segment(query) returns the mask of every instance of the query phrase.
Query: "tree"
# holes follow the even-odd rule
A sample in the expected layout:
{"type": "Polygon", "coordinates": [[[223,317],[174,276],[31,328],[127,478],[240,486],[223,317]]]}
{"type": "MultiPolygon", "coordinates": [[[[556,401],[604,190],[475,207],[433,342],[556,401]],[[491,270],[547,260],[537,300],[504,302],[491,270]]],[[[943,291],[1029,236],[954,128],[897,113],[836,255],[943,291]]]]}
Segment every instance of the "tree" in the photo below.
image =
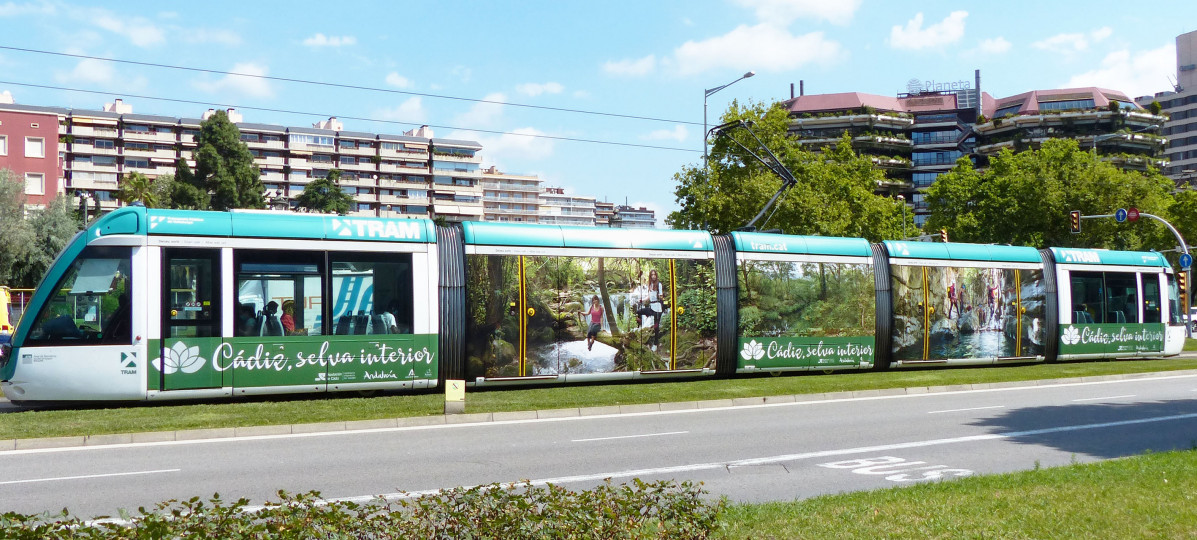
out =
{"type": "Polygon", "coordinates": [[[1015,154],[1006,150],[991,159],[989,169],[978,172],[967,158],[959,159],[954,169],[942,175],[928,188],[926,196],[930,212],[926,227],[933,230],[946,227],[955,241],[1023,245],[1038,247],[1069,246],[1135,250],[1170,247],[1175,243],[1168,232],[1157,224],[1118,224],[1112,220],[1085,220],[1082,234],[1070,234],[1068,213],[1079,209],[1084,215],[1111,214],[1118,208],[1136,207],[1144,212],[1164,216],[1173,203],[1171,182],[1153,170],[1145,173],[1120,169],[1102,160],[1093,152],[1080,149],[1074,139],[1049,139],[1038,149],[1015,154]]]}
{"type": "Polygon", "coordinates": [[[17,279],[23,272],[24,265],[34,241],[34,232],[32,226],[25,218],[25,202],[24,185],[10,169],[0,169],[0,231],[3,231],[3,241],[0,241],[0,284],[17,286],[17,279]]]}
{"type": "Polygon", "coordinates": [[[118,185],[118,189],[115,196],[126,204],[130,204],[134,202],[140,202],[149,207],[154,207],[158,206],[157,192],[154,190],[153,183],[150,179],[140,172],[133,172],[122,177],[118,185]]]}
{"type": "Polygon", "coordinates": [[[317,179],[307,185],[302,193],[296,198],[297,206],[311,212],[324,213],[335,213],[342,215],[348,214],[355,201],[353,197],[342,190],[339,184],[340,170],[331,169],[324,178],[317,179]]]}
{"type": "Polygon", "coordinates": [[[236,208],[265,208],[264,189],[260,179],[260,173],[246,144],[240,140],[240,132],[224,111],[216,111],[212,116],[202,122],[197,140],[198,146],[194,154],[196,167],[193,172],[182,158],[176,162],[176,181],[172,191],[172,207],[179,208],[211,209],[221,211],[236,208]]]}
{"type": "Polygon", "coordinates": [[[71,199],[64,195],[59,195],[44,208],[31,213],[29,220],[34,231],[34,243],[26,261],[22,278],[23,286],[34,287],[49,269],[55,259],[81,228],[81,224],[76,217],[71,199]]]}
{"type": "MultiPolygon", "coordinates": [[[[902,230],[902,204],[891,198],[875,195],[874,189],[885,176],[869,159],[854,153],[848,134],[837,144],[820,152],[806,151],[787,134],[788,112],[778,104],[757,104],[742,108],[734,103],[721,120],[725,122],[741,119],[753,121],[752,129],[799,181],[780,198],[767,218],[757,225],[759,229],[778,228],[784,233],[867,238],[872,241],[899,237],[902,230]]],[[[673,176],[677,184],[675,193],[680,209],[668,217],[674,227],[702,229],[718,234],[730,232],[747,224],[764,206],[783,181],[728,139],[734,137],[750,148],[755,148],[756,141],[741,129],[721,136],[711,147],[709,176],[701,167],[687,167],[673,176]]]]}

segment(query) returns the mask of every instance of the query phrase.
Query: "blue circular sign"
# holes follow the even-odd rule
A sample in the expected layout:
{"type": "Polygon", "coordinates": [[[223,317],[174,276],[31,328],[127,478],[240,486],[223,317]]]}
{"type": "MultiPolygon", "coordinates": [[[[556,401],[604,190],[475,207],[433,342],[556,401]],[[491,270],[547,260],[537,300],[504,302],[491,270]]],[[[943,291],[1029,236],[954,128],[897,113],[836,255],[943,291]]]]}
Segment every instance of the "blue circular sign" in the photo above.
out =
{"type": "Polygon", "coordinates": [[[1191,255],[1187,253],[1180,255],[1179,259],[1179,263],[1182,270],[1187,270],[1191,267],[1193,259],[1191,255]]]}
{"type": "Polygon", "coordinates": [[[1115,218],[1117,222],[1121,223],[1126,221],[1128,214],[1127,209],[1119,208],[1115,213],[1115,218]]]}

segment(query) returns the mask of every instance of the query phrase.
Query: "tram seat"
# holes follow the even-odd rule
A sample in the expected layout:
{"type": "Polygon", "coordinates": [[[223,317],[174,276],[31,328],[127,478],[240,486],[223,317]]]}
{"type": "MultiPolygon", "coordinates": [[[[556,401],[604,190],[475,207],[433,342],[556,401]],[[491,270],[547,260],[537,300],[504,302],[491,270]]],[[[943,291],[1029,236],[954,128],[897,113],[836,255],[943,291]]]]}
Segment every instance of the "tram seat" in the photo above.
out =
{"type": "Polygon", "coordinates": [[[1080,324],[1093,323],[1093,320],[1090,314],[1086,311],[1074,311],[1074,324],[1080,324]]]}
{"type": "Polygon", "coordinates": [[[371,318],[371,334],[388,334],[389,330],[381,315],[373,315],[371,318]]]}
{"type": "Polygon", "coordinates": [[[1124,312],[1120,311],[1111,311],[1107,313],[1107,322],[1114,323],[1126,323],[1126,318],[1124,312]]]}
{"type": "Polygon", "coordinates": [[[259,311],[256,317],[253,318],[251,322],[252,326],[252,331],[246,335],[257,336],[263,335],[262,334],[264,323],[265,315],[259,311]]]}
{"type": "Polygon", "coordinates": [[[264,317],[262,335],[269,336],[280,336],[284,335],[283,327],[277,315],[269,314],[264,317]]]}
{"type": "Polygon", "coordinates": [[[343,315],[338,318],[335,333],[337,335],[347,335],[351,334],[352,316],[348,315],[343,315]]]}
{"type": "Polygon", "coordinates": [[[367,330],[369,325],[369,316],[363,311],[359,311],[359,314],[354,319],[354,329],[353,333],[356,335],[362,335],[367,334],[367,330]]]}

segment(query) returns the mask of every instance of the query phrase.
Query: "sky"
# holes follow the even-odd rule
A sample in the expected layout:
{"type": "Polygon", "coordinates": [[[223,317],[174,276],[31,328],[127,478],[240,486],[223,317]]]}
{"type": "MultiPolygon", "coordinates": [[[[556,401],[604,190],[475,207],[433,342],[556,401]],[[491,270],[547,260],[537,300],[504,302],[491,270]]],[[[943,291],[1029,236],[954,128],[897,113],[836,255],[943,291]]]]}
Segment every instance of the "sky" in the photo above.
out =
{"type": "Polygon", "coordinates": [[[770,103],[790,98],[791,85],[804,81],[806,94],[860,92],[891,96],[906,90],[908,80],[973,83],[975,70],[981,70],[981,89],[998,98],[1036,89],[1098,86],[1138,96],[1169,90],[1176,73],[1175,36],[1197,29],[1197,1],[1168,1],[1139,4],[1096,1],[910,2],[883,0],[732,0],[445,2],[172,1],[83,3],[0,0],[0,95],[21,104],[96,109],[118,97],[133,106],[134,113],[196,118],[209,108],[237,108],[247,122],[303,127],[336,115],[350,131],[397,134],[422,125],[431,125],[435,137],[481,142],[483,164],[511,174],[534,175],[569,192],[654,208],[660,218],[675,207],[673,174],[702,163],[704,91],[736,80],[748,70],[755,73],[706,99],[710,125],[715,125],[730,103],[770,103]]]}

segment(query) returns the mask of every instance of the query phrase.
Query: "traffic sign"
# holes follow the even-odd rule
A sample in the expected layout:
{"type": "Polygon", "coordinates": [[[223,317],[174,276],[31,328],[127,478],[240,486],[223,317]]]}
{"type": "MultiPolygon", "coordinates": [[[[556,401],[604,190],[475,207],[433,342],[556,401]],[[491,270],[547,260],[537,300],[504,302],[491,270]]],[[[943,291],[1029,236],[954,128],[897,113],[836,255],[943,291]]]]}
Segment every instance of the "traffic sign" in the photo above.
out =
{"type": "Polygon", "coordinates": [[[1127,211],[1127,220],[1133,222],[1138,220],[1140,216],[1139,210],[1135,207],[1130,207],[1127,211]]]}
{"type": "Polygon", "coordinates": [[[1126,221],[1128,214],[1127,209],[1119,208],[1115,213],[1114,217],[1118,223],[1122,223],[1122,222],[1126,221]]]}
{"type": "Polygon", "coordinates": [[[1181,269],[1187,271],[1191,266],[1193,260],[1191,254],[1185,253],[1180,255],[1179,262],[1181,269]]]}

